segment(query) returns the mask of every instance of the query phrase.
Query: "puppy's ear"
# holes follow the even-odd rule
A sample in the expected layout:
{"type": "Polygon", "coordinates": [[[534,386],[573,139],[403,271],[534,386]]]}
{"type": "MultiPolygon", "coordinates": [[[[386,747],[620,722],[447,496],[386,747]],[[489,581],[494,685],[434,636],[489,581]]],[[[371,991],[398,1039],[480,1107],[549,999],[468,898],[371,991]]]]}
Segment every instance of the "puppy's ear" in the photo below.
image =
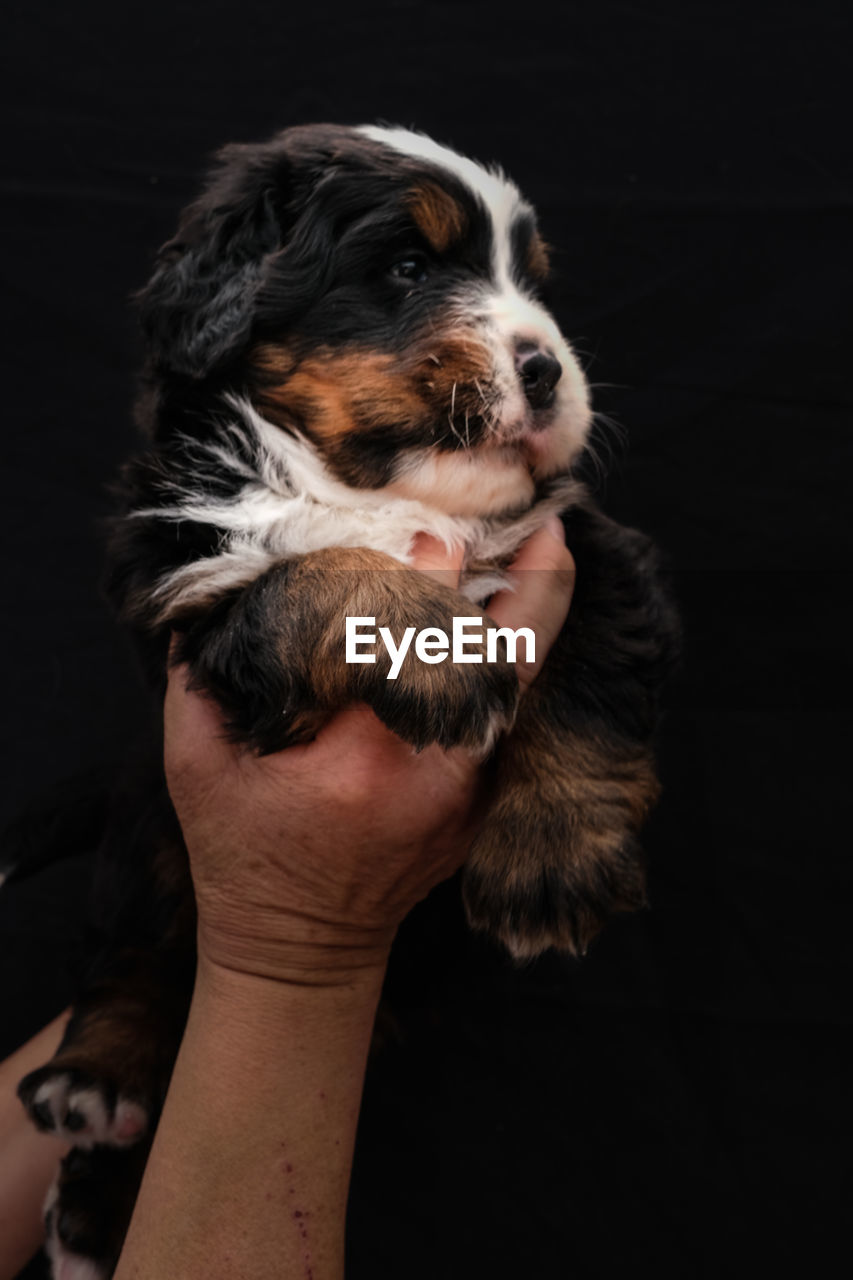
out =
{"type": "Polygon", "coordinates": [[[184,212],[176,235],[160,249],[157,266],[149,284],[136,296],[152,362],[160,369],[200,378],[237,352],[249,335],[257,291],[263,282],[271,258],[283,245],[292,167],[286,151],[281,145],[265,144],[255,146],[229,145],[217,155],[218,166],[203,195],[184,212]]]}

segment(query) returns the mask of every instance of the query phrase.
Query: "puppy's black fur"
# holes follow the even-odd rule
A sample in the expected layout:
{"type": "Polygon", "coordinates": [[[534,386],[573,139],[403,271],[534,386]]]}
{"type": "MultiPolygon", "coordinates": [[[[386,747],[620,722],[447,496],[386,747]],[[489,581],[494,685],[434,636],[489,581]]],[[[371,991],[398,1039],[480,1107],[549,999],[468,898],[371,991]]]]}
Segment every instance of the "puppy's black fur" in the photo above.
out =
{"type": "MultiPolygon", "coordinates": [[[[226,148],[204,194],[186,212],[139,301],[149,351],[138,415],[150,446],[125,469],[107,586],[119,614],[136,632],[155,689],[162,692],[170,635],[197,685],[216,696],[235,738],[268,752],[311,737],[336,708],[360,700],[416,748],[432,742],[495,754],[495,796],[464,871],[463,891],[470,921],[525,958],[552,946],[582,953],[609,913],[636,907],[645,900],[639,829],[658,792],[651,752],[660,688],[675,655],[678,628],[648,539],[607,519],[572,474],[590,423],[583,375],[541,300],[548,260],[532,210],[507,180],[409,133],[320,126],[289,130],[262,145],[226,148]],[[451,628],[454,615],[479,613],[520,543],[552,513],[561,512],[578,571],[571,617],[522,704],[512,664],[404,666],[397,680],[387,680],[387,661],[349,667],[343,660],[344,618],[371,614],[398,636],[406,626],[451,628]],[[464,597],[404,566],[418,528],[465,544],[464,597]]],[[[86,1255],[108,1276],[115,1264],[148,1141],[162,1104],[191,994],[195,909],[182,839],[156,764],[145,792],[119,805],[104,859],[123,904],[122,945],[107,944],[54,1060],[22,1081],[20,1092],[37,1126],[63,1133],[90,1152],[65,1162],[47,1218],[52,1252],[86,1255]],[[107,1201],[98,1190],[103,1162],[123,1171],[124,1189],[107,1201]]]]}

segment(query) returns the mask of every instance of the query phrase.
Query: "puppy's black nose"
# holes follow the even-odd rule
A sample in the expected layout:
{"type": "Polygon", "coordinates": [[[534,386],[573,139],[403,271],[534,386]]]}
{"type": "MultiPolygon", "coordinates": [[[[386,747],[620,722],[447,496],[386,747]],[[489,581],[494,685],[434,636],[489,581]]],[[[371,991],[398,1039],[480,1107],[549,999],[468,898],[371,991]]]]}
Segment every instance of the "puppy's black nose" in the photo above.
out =
{"type": "Polygon", "coordinates": [[[549,407],[553,400],[554,389],[562,374],[562,366],[552,353],[531,342],[523,341],[516,344],[515,359],[515,366],[529,404],[535,409],[549,407]]]}

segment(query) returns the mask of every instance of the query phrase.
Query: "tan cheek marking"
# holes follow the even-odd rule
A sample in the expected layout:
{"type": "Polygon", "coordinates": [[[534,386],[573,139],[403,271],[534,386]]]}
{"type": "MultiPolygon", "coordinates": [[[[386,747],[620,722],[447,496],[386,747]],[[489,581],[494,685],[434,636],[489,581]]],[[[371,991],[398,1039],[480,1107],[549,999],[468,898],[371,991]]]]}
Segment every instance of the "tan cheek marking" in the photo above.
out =
{"type": "Polygon", "coordinates": [[[409,422],[424,415],[424,405],[398,360],[387,354],[364,351],[353,353],[320,352],[303,360],[296,366],[286,347],[263,346],[257,349],[251,362],[260,375],[256,385],[256,394],[262,408],[273,416],[295,414],[305,419],[308,427],[323,438],[329,439],[382,423],[409,422]]]}
{"type": "Polygon", "coordinates": [[[455,418],[463,419],[466,412],[473,415],[484,411],[484,396],[488,400],[494,372],[490,349],[472,333],[462,328],[436,340],[431,331],[421,344],[404,357],[366,351],[352,352],[319,351],[298,363],[286,345],[265,344],[256,348],[250,363],[256,372],[254,391],[258,407],[273,421],[290,422],[295,415],[305,421],[307,429],[326,440],[381,424],[410,424],[426,421],[444,421],[453,406],[455,418]]]}
{"type": "Polygon", "coordinates": [[[450,194],[434,183],[423,182],[407,194],[406,205],[418,228],[436,252],[443,253],[453,244],[462,239],[468,227],[468,218],[464,210],[450,194]]]}
{"type": "Polygon", "coordinates": [[[481,393],[477,388],[477,382],[484,395],[488,393],[494,376],[493,358],[489,348],[473,334],[461,329],[449,336],[425,345],[425,352],[417,357],[418,366],[441,415],[449,413],[452,403],[456,413],[477,412],[483,409],[481,393]]]}

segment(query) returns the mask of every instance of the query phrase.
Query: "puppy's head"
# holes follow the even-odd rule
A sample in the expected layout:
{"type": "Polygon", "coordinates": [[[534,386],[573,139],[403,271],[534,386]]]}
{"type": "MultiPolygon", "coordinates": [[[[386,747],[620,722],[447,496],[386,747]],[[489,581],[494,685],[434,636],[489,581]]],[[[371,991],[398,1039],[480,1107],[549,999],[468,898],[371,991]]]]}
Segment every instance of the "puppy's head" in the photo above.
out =
{"type": "Polygon", "coordinates": [[[454,515],[488,515],[522,508],[531,500],[537,481],[568,469],[585,442],[590,416],[586,383],[571,350],[538,297],[549,267],[532,208],[507,178],[413,132],[375,127],[306,126],[285,131],[264,145],[227,147],[204,195],[186,211],[176,237],[164,247],[153,279],[140,296],[153,374],[173,403],[182,388],[195,400],[206,385],[247,395],[268,420],[311,441],[338,480],[423,501],[454,515]]]}

